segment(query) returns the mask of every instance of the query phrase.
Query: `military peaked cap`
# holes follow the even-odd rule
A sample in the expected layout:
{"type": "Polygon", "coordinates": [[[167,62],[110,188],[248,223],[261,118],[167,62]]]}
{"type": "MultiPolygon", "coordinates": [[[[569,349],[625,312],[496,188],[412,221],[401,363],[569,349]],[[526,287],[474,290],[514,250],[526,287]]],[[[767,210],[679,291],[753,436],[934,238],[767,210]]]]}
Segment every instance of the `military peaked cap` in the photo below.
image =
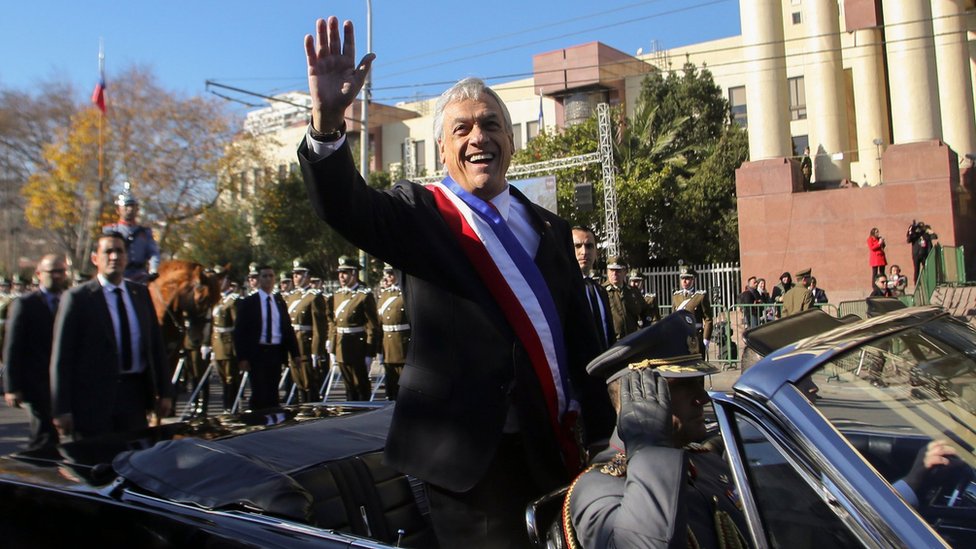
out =
{"type": "Polygon", "coordinates": [[[643,280],[643,276],[635,269],[634,269],[629,272],[628,280],[643,280]]]}
{"type": "Polygon", "coordinates": [[[697,274],[696,270],[692,267],[688,265],[681,264],[679,267],[679,278],[694,278],[697,274]]]}
{"type": "Polygon", "coordinates": [[[310,270],[308,267],[306,262],[299,258],[297,258],[293,261],[292,268],[292,272],[306,272],[310,270]]]}
{"type": "Polygon", "coordinates": [[[807,268],[801,270],[796,273],[796,278],[800,279],[811,276],[811,268],[807,268]]]}
{"type": "Polygon", "coordinates": [[[339,258],[338,269],[339,271],[346,270],[354,270],[358,271],[360,267],[357,261],[353,258],[349,256],[344,255],[339,258]]]}
{"type": "Polygon", "coordinates": [[[676,378],[699,377],[716,373],[718,369],[703,361],[699,348],[694,313],[680,309],[648,327],[631,334],[621,339],[587,365],[586,369],[589,374],[606,379],[608,383],[622,376],[629,369],[654,368],[665,378],[676,378]]]}
{"type": "Polygon", "coordinates": [[[626,269],[627,265],[625,261],[620,257],[616,256],[610,256],[607,267],[608,269],[617,270],[626,269]]]}

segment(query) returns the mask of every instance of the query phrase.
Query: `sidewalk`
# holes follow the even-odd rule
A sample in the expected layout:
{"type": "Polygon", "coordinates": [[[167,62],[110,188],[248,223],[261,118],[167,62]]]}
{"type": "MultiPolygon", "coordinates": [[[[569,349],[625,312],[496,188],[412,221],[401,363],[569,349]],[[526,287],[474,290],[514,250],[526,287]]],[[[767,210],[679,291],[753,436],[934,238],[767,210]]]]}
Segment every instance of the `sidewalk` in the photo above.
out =
{"type": "MultiPolygon", "coordinates": [[[[739,378],[741,374],[741,369],[737,368],[722,371],[707,377],[705,383],[706,389],[715,391],[730,392],[733,385],[739,378]]],[[[721,363],[716,363],[717,367],[721,368],[721,363]]]]}

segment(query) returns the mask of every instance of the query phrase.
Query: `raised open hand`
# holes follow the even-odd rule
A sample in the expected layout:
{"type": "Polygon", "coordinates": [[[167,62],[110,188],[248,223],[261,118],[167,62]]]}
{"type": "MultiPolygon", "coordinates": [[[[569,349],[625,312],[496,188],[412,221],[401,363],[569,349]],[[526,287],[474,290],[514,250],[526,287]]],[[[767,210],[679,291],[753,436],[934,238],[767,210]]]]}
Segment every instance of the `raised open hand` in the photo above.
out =
{"type": "Polygon", "coordinates": [[[309,88],[312,101],[312,124],[316,130],[326,132],[339,128],[342,124],[346,108],[352,103],[362,87],[375,57],[373,53],[367,53],[356,65],[354,31],[352,22],[347,20],[343,25],[344,39],[340,42],[338,20],[335,16],[330,16],[327,21],[322,19],[316,20],[316,36],[306,35],[304,42],[307,60],[309,88]]]}
{"type": "Polygon", "coordinates": [[[620,409],[618,417],[618,433],[625,445],[626,453],[631,457],[644,448],[650,446],[671,446],[673,426],[669,386],[666,379],[655,370],[647,368],[631,371],[621,378],[620,397],[620,409]]]}

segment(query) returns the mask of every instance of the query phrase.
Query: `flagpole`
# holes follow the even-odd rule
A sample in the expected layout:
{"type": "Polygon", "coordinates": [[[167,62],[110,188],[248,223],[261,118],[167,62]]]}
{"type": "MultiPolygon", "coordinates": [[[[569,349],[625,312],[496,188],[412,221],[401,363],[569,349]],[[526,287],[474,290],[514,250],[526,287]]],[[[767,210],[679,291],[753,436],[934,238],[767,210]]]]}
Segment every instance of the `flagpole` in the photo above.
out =
{"type": "MultiPolygon", "coordinates": [[[[99,118],[98,133],[98,178],[99,206],[104,199],[104,180],[103,165],[104,145],[103,141],[104,111],[99,118]]],[[[104,82],[104,47],[103,38],[99,38],[99,53],[98,57],[99,63],[99,72],[100,82],[104,82]]]]}

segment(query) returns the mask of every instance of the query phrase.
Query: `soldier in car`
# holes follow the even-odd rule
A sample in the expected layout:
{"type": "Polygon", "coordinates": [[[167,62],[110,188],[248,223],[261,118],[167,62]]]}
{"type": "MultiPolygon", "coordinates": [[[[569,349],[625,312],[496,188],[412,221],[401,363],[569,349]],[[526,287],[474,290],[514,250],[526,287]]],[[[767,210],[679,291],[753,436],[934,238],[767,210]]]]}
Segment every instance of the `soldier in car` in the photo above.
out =
{"type": "Polygon", "coordinates": [[[712,449],[714,444],[706,441],[704,406],[710,401],[704,386],[704,377],[719,370],[703,362],[698,351],[696,319],[689,311],[676,311],[651,327],[624,338],[586,366],[591,375],[607,378],[608,392],[618,411],[617,427],[609,448],[597,456],[594,464],[570,486],[564,511],[564,525],[583,548],[628,547],[748,547],[746,525],[731,473],[724,459],[712,449]]]}

